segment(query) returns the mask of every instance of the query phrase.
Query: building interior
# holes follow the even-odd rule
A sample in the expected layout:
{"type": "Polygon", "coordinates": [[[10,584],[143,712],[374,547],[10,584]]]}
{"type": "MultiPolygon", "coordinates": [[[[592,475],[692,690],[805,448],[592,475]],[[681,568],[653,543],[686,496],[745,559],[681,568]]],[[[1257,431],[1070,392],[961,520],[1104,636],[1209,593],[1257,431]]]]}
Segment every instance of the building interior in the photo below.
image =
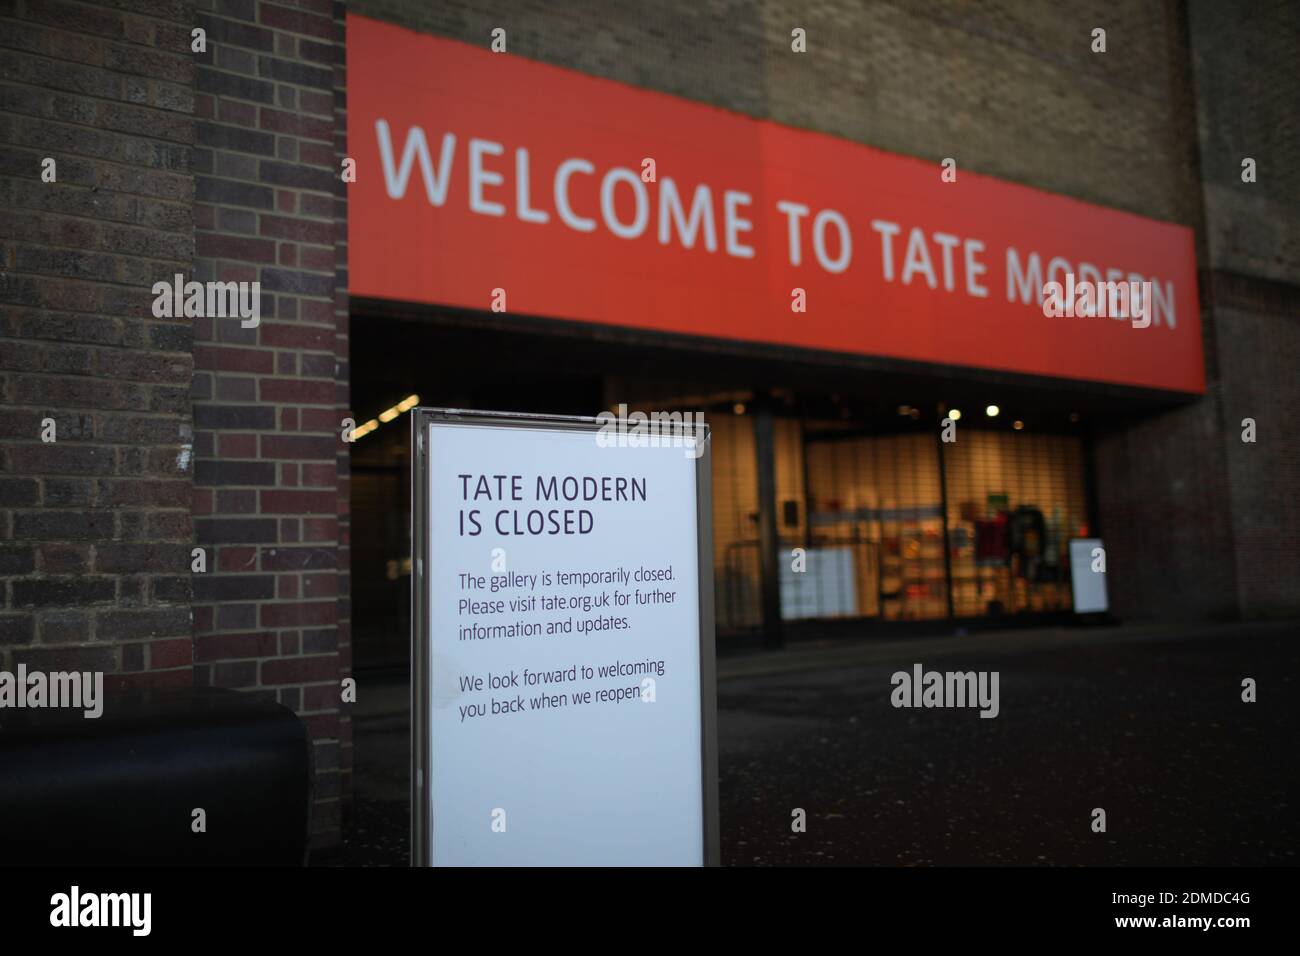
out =
{"type": "Polygon", "coordinates": [[[1146,413],[1171,399],[1118,388],[833,355],[813,355],[749,344],[677,338],[579,323],[359,302],[352,318],[352,405],[359,423],[376,422],[352,447],[352,559],[354,650],[358,667],[400,666],[407,656],[409,608],[409,418],[391,410],[417,401],[426,406],[591,416],[625,402],[629,409],[703,412],[711,430],[715,618],[720,650],[851,629],[853,633],[942,632],[953,629],[1062,621],[1072,614],[1067,542],[1099,535],[1089,462],[1090,430],[1098,423],[1146,413]],[[956,418],[955,441],[941,440],[944,418],[956,418]],[[764,538],[774,541],[774,559],[763,569],[764,538]]]}

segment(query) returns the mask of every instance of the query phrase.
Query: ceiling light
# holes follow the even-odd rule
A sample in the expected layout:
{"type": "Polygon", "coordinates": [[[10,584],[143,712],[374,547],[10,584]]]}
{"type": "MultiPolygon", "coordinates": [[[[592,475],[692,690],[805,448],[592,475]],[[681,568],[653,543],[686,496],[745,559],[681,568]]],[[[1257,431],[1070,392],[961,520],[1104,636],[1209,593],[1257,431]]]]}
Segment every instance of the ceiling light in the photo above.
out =
{"type": "Polygon", "coordinates": [[[350,436],[354,441],[376,430],[381,423],[387,423],[393,420],[403,413],[418,405],[420,397],[416,394],[412,394],[401,402],[379,413],[376,417],[353,429],[350,436]]]}

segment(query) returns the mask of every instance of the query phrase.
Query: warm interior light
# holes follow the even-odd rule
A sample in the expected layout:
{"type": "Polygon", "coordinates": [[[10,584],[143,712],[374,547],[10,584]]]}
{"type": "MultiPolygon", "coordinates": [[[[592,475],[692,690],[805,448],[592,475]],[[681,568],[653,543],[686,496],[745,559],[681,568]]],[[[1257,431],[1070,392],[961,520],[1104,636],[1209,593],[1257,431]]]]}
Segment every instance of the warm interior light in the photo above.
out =
{"type": "Polygon", "coordinates": [[[378,428],[379,423],[376,419],[372,419],[356,427],[351,433],[353,440],[363,437],[378,428]]]}
{"type": "Polygon", "coordinates": [[[1018,420],[1013,423],[1014,430],[1021,430],[1025,427],[1023,421],[1018,420]]]}
{"type": "Polygon", "coordinates": [[[745,414],[745,405],[742,403],[736,403],[733,407],[734,414],[741,415],[745,414]]]}
{"type": "Polygon", "coordinates": [[[380,413],[377,417],[355,428],[351,434],[353,440],[363,437],[378,428],[380,423],[386,423],[390,422],[419,403],[419,394],[412,394],[396,405],[389,408],[380,413]]]}
{"type": "Polygon", "coordinates": [[[958,408],[954,408],[949,411],[948,416],[951,420],[956,421],[961,418],[961,412],[958,408]]]}
{"type": "Polygon", "coordinates": [[[995,417],[999,414],[1000,410],[998,406],[993,404],[991,404],[986,407],[986,415],[989,417],[995,417]]]}

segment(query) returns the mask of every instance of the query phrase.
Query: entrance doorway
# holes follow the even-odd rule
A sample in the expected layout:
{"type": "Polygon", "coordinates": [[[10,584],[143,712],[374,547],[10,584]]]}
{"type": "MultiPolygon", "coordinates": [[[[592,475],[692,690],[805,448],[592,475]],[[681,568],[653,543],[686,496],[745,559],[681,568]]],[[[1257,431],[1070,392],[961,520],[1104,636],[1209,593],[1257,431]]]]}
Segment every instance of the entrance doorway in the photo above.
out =
{"type": "MultiPolygon", "coordinates": [[[[1070,590],[1065,555],[1069,537],[1096,533],[1088,518],[1085,439],[1064,395],[927,375],[804,364],[786,352],[757,359],[671,343],[622,341],[607,329],[471,315],[394,308],[395,314],[357,314],[353,323],[352,405],[362,422],[416,394],[421,405],[584,415],[625,404],[632,409],[703,413],[712,431],[715,611],[720,647],[769,628],[775,617],[797,630],[823,622],[844,622],[854,635],[897,624],[991,620],[1069,612],[1070,590]],[[939,420],[953,397],[972,405],[952,444],[939,441],[939,420]],[[1012,413],[976,418],[971,396],[996,394],[1027,421],[1012,421],[1012,413]],[[767,534],[779,557],[765,578],[760,541],[767,534]],[[766,504],[760,491],[765,449],[772,475],[766,504]]],[[[351,447],[353,475],[352,570],[355,667],[404,664],[409,648],[409,421],[404,415],[380,425],[351,447]]]]}
{"type": "MultiPolygon", "coordinates": [[[[935,431],[867,436],[839,428],[811,427],[804,431],[809,522],[808,546],[842,552],[830,567],[851,569],[857,615],[887,621],[993,617],[1015,614],[1069,611],[1068,538],[1087,536],[1084,448],[1080,436],[1031,433],[1013,426],[1008,430],[959,429],[956,442],[944,443],[935,431]]],[[[808,613],[808,618],[846,615],[808,613]]]]}

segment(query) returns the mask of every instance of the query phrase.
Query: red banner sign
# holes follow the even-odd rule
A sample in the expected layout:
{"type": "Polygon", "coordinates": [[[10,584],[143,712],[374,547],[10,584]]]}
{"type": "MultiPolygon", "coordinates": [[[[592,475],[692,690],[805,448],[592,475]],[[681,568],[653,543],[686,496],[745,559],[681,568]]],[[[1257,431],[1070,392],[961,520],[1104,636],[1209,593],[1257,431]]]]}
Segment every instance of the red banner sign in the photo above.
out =
{"type": "Polygon", "coordinates": [[[945,178],[942,166],[648,91],[351,15],[347,23],[349,155],[356,160],[356,179],[348,186],[351,294],[852,353],[1193,392],[1205,391],[1192,230],[989,178],[958,167],[945,178]],[[1044,285],[1078,286],[1122,281],[1151,283],[1146,326],[1123,316],[1043,314],[1044,285]]]}

